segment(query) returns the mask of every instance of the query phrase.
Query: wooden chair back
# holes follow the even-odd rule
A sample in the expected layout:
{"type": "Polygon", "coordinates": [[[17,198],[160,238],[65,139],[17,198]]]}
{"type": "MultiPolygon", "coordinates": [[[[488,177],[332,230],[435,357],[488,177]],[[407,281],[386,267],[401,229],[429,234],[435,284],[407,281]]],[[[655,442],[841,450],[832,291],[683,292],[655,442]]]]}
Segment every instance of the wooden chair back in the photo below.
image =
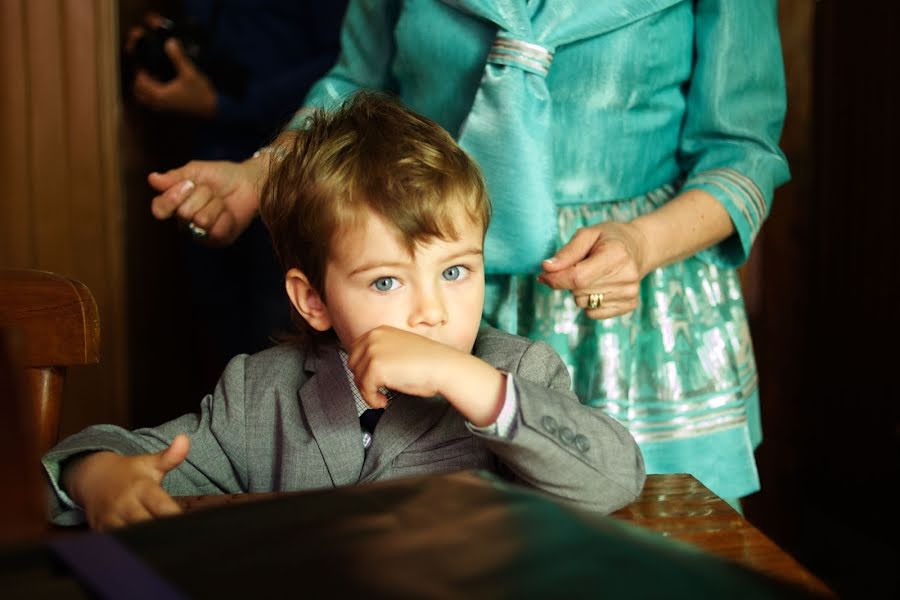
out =
{"type": "Polygon", "coordinates": [[[21,368],[21,389],[36,426],[37,451],[43,455],[57,440],[64,382],[68,367],[98,363],[100,356],[100,329],[98,309],[94,297],[85,285],[73,279],[49,272],[33,270],[0,270],[0,327],[10,330],[19,342],[15,361],[21,368]]]}
{"type": "Polygon", "coordinates": [[[46,503],[43,497],[36,434],[36,427],[31,406],[22,393],[22,372],[15,358],[20,354],[21,336],[6,328],[0,326],[0,481],[4,481],[4,491],[0,495],[0,545],[24,542],[40,537],[46,529],[47,518],[45,513],[46,503]]]}

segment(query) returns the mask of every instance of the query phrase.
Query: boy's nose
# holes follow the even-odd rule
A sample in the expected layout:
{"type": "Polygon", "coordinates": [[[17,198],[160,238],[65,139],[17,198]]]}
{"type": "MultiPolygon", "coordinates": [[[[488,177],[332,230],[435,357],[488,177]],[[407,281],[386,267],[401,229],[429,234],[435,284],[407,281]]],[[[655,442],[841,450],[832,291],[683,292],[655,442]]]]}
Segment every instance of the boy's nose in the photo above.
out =
{"type": "Polygon", "coordinates": [[[448,315],[443,297],[438,291],[425,291],[417,295],[416,304],[410,316],[410,323],[411,327],[426,326],[431,327],[446,324],[448,315]]]}

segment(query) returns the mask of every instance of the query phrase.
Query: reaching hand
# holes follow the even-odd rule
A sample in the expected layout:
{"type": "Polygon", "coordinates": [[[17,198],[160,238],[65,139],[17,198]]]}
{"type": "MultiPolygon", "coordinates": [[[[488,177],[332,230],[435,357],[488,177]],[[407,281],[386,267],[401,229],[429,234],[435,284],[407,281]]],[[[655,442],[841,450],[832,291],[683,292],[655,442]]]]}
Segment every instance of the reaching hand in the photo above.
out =
{"type": "Polygon", "coordinates": [[[629,313],[636,308],[639,296],[639,285],[644,273],[643,263],[646,250],[646,239],[638,228],[630,224],[606,222],[578,230],[571,240],[550,259],[543,261],[544,272],[538,276],[538,280],[554,289],[566,289],[571,290],[579,307],[586,309],[584,314],[593,319],[604,319],[629,313]],[[588,306],[592,295],[596,304],[595,309],[588,306]]]}
{"type": "Polygon", "coordinates": [[[170,38],[165,42],[164,49],[175,69],[176,76],[168,82],[157,81],[144,70],[138,70],[134,79],[133,92],[137,100],[152,109],[170,111],[206,118],[212,118],[216,115],[217,105],[217,96],[216,91],[209,79],[199,70],[185,53],[179,41],[174,38],[170,38]]]}
{"type": "Polygon", "coordinates": [[[175,214],[181,221],[193,223],[207,232],[207,240],[214,245],[229,245],[250,225],[259,206],[259,194],[266,162],[262,156],[239,163],[220,161],[192,161],[181,167],[162,173],[151,173],[148,177],[148,183],[160,193],[152,200],[151,210],[156,219],[167,219],[175,214]]]}
{"type": "Polygon", "coordinates": [[[184,461],[190,449],[190,439],[183,434],[176,437],[168,448],[156,453],[133,456],[123,456],[110,452],[99,452],[88,455],[67,468],[64,474],[64,486],[76,502],[83,506],[88,523],[93,529],[104,530],[163,516],[181,513],[180,506],[162,489],[161,482],[166,474],[184,461]]]}

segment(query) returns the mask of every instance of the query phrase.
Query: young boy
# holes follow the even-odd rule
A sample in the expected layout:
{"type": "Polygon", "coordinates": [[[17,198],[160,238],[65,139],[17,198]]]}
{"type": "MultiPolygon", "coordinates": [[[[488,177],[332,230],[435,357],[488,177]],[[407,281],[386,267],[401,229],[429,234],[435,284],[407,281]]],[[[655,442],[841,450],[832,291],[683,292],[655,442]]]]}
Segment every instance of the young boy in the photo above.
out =
{"type": "Polygon", "coordinates": [[[42,459],[55,490],[53,518],[59,524],[87,521],[94,528],[109,528],[179,511],[171,496],[326,488],[411,475],[483,468],[541,490],[558,499],[606,513],[635,500],[645,480],[641,453],[629,433],[603,412],[581,405],[571,391],[566,366],[549,346],[480,326],[484,295],[483,242],[491,211],[478,168],[443,129],[382,95],[361,92],[332,114],[316,113],[291,144],[282,147],[262,195],[261,212],[286,273],[286,287],[301,332],[296,340],[256,354],[236,356],[228,365],[214,393],[202,400],[200,414],[186,415],[158,427],[130,432],[114,426],[94,426],[63,441],[42,459]]]}

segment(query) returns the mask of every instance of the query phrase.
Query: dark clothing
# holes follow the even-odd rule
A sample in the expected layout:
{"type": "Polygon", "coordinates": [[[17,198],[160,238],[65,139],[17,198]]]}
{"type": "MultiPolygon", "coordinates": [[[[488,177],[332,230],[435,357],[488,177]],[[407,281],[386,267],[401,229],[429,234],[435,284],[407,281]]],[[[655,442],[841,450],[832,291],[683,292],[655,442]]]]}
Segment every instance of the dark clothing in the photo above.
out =
{"type": "MultiPolygon", "coordinates": [[[[199,124],[191,159],[241,161],[274,138],[301,104],[310,86],[333,66],[339,50],[339,32],[346,5],[344,0],[321,2],[302,0],[185,0],[183,22],[207,34],[197,66],[209,76],[218,93],[218,114],[213,120],[199,124]],[[242,85],[233,86],[233,78],[243,79],[242,85]]],[[[290,329],[290,312],[281,274],[265,227],[258,219],[228,248],[206,248],[185,237],[184,257],[191,284],[191,307],[208,349],[205,371],[218,374],[232,355],[257,352],[271,345],[271,337],[290,329]]]]}
{"type": "Polygon", "coordinates": [[[246,79],[242,95],[228,95],[228,86],[218,85],[218,116],[202,129],[195,159],[243,160],[275,136],[301,104],[309,88],[333,66],[339,51],[339,32],[346,6],[345,0],[322,2],[303,0],[185,0],[185,16],[207,31],[209,36],[207,54],[216,65],[234,65],[229,71],[246,79]]]}

